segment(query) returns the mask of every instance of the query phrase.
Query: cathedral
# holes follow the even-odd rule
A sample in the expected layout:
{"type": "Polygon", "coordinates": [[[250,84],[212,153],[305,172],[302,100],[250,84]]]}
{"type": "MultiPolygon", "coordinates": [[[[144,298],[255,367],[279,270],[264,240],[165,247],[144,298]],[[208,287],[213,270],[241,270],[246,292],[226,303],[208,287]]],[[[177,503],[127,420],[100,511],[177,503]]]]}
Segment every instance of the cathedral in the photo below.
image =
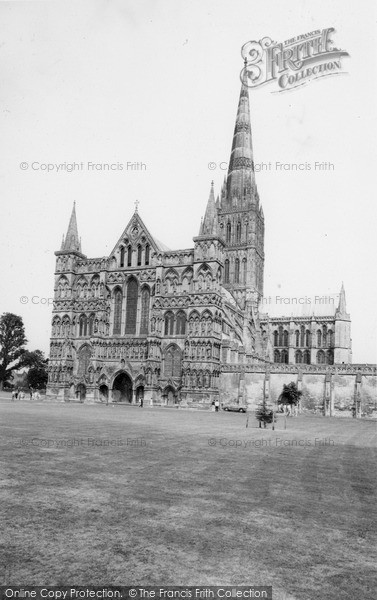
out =
{"type": "Polygon", "coordinates": [[[338,305],[330,314],[271,317],[263,312],[264,244],[264,215],[255,180],[248,89],[244,81],[241,87],[227,176],[217,197],[212,182],[205,212],[192,249],[170,250],[153,236],[136,209],[109,256],[90,259],[82,253],[74,205],[66,235],[56,256],[56,266],[47,398],[65,401],[138,403],[141,399],[145,405],[207,408],[215,400],[254,403],[268,391],[269,374],[274,371],[296,373],[299,380],[317,364],[321,373],[333,370],[335,364],[351,364],[350,317],[346,310],[344,287],[342,287],[338,305]],[[257,373],[259,384],[250,376],[257,373]]]}

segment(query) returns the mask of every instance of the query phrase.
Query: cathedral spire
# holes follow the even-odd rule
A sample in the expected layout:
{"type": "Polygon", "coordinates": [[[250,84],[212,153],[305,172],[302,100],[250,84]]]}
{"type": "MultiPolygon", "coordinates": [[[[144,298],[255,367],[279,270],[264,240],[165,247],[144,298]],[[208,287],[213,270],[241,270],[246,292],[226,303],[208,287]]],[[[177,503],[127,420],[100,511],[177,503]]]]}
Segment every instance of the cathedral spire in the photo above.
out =
{"type": "Polygon", "coordinates": [[[81,242],[79,238],[78,233],[76,213],[75,206],[75,202],[74,202],[72,211],[70,219],[66,236],[63,244],[62,245],[62,250],[66,252],[74,251],[77,252],[81,252],[81,242]]]}
{"type": "Polygon", "coordinates": [[[217,213],[214,192],[214,183],[212,180],[209,197],[207,204],[206,211],[204,219],[201,224],[200,231],[200,235],[207,235],[205,234],[216,235],[217,233],[217,213]]]}
{"type": "MultiPolygon", "coordinates": [[[[235,125],[232,146],[228,170],[226,189],[226,204],[240,208],[250,203],[257,203],[253,155],[251,131],[249,99],[247,80],[247,69],[245,65],[235,125]]],[[[224,201],[222,208],[225,208],[224,201]]]]}
{"type": "Polygon", "coordinates": [[[337,307],[336,316],[340,317],[344,316],[348,316],[347,313],[346,308],[346,304],[345,293],[344,284],[342,281],[341,292],[340,290],[338,309],[337,307]]]}

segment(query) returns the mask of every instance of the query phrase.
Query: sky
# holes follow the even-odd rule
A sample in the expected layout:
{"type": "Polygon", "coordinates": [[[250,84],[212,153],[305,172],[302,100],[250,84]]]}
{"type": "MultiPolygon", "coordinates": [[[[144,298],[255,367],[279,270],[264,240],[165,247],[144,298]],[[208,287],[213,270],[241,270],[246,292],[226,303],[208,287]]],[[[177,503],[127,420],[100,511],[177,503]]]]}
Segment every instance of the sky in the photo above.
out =
{"type": "MultiPolygon", "coordinates": [[[[1,141],[0,156],[1,219],[0,228],[1,283],[0,310],[22,315],[30,348],[48,352],[51,321],[55,257],[67,228],[74,200],[83,252],[90,257],[108,256],[130,219],[139,200],[139,213],[152,234],[172,249],[193,247],[213,179],[218,194],[229,157],[240,88],[241,48],[246,42],[269,37],[278,42],[318,29],[333,27],[335,45],[350,54],[342,59],[342,75],[317,80],[290,92],[276,93],[277,85],[269,84],[249,91],[255,164],[272,163],[268,170],[261,167],[256,178],[265,218],[265,297],[290,299],[336,296],[343,281],[352,322],[353,363],[376,363],[376,200],[375,196],[376,154],[376,76],[375,69],[376,5],[370,0],[358,4],[351,0],[322,1],[290,0],[243,1],[183,0],[80,1],[0,2],[1,89],[0,94],[1,141]],[[311,169],[276,168],[276,164],[309,164],[311,169]],[[332,163],[331,170],[314,169],[315,161],[332,163]],[[88,164],[114,164],[114,170],[101,170],[88,164]],[[70,172],[65,166],[74,163],[79,166],[70,172]]],[[[298,312],[289,299],[281,311],[286,314],[298,312]]]]}

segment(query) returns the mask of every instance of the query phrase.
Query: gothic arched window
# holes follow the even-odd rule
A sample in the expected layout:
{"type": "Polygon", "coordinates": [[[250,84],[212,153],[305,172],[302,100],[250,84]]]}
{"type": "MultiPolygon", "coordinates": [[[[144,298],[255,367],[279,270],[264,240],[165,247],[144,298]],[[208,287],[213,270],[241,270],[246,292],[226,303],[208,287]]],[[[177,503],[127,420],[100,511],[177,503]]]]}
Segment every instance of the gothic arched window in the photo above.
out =
{"type": "Polygon", "coordinates": [[[283,330],[282,326],[279,326],[278,332],[279,330],[278,340],[278,344],[279,346],[283,346],[283,330]]]}
{"type": "Polygon", "coordinates": [[[303,356],[303,360],[304,364],[310,364],[310,352],[309,350],[305,350],[303,356]]]}
{"type": "Polygon", "coordinates": [[[91,336],[93,335],[94,326],[94,322],[95,316],[96,315],[92,314],[89,316],[88,325],[88,335],[91,336]]]}
{"type": "Polygon", "coordinates": [[[150,257],[150,248],[149,244],[146,244],[145,249],[145,265],[149,265],[150,257]]]}
{"type": "Polygon", "coordinates": [[[326,347],[327,345],[327,328],[325,324],[322,329],[322,333],[323,347],[326,347]]]}
{"type": "Polygon", "coordinates": [[[274,362],[276,363],[280,363],[280,352],[277,350],[275,350],[274,353],[274,362]]]}
{"type": "Polygon", "coordinates": [[[242,222],[238,221],[236,229],[236,243],[240,243],[241,241],[241,223],[242,222]]]}
{"type": "Polygon", "coordinates": [[[301,326],[300,333],[300,344],[302,348],[305,344],[305,330],[304,326],[301,326]]]}
{"type": "Polygon", "coordinates": [[[123,247],[121,247],[120,254],[120,267],[124,267],[124,262],[125,248],[123,247]]]}
{"type": "Polygon", "coordinates": [[[149,289],[146,287],[142,289],[141,300],[141,308],[140,331],[140,335],[148,334],[149,320],[150,293],[149,289]]]}
{"type": "Polygon", "coordinates": [[[288,356],[289,358],[288,352],[287,350],[283,350],[281,354],[281,362],[287,364],[288,364],[288,356]]]}
{"type": "Polygon", "coordinates": [[[305,335],[305,346],[308,347],[310,346],[310,331],[308,330],[306,330],[305,335]]]}
{"type": "Polygon", "coordinates": [[[228,222],[226,228],[226,242],[229,243],[231,242],[231,224],[232,223],[228,222]]]}
{"type": "Polygon", "coordinates": [[[225,283],[229,283],[229,262],[228,258],[225,262],[224,280],[225,283]]]}
{"type": "Polygon", "coordinates": [[[181,374],[181,352],[179,348],[175,346],[172,346],[167,349],[165,356],[164,365],[164,375],[167,377],[179,377],[181,374]]]}
{"type": "Polygon", "coordinates": [[[91,350],[89,346],[86,345],[81,348],[80,349],[78,353],[78,375],[83,375],[87,372],[90,362],[91,354],[91,350]]]}
{"type": "Polygon", "coordinates": [[[181,312],[177,314],[176,323],[176,334],[179,335],[184,335],[186,330],[186,317],[185,313],[181,312]]]}
{"type": "MultiPolygon", "coordinates": [[[[328,333],[328,345],[330,348],[334,347],[334,334],[332,330],[329,330],[328,333]]],[[[328,363],[331,364],[333,363],[328,363]]]]}
{"type": "Polygon", "coordinates": [[[279,345],[278,342],[278,332],[276,331],[274,331],[274,346],[278,346],[279,345]]]}
{"type": "Polygon", "coordinates": [[[288,346],[289,344],[289,338],[288,331],[285,330],[283,334],[283,346],[288,346]]]}
{"type": "Polygon", "coordinates": [[[142,261],[142,248],[140,244],[137,247],[137,265],[140,266],[142,261]]]}
{"type": "Polygon", "coordinates": [[[165,315],[164,320],[164,333],[166,336],[171,335],[169,336],[173,335],[174,331],[174,317],[173,313],[169,312],[168,311],[165,315]]]}
{"type": "Polygon", "coordinates": [[[239,283],[240,267],[240,262],[238,258],[235,261],[235,280],[234,278],[235,283],[239,283]]]}
{"type": "Polygon", "coordinates": [[[128,267],[132,266],[132,249],[131,245],[129,245],[127,251],[127,265],[128,267]]]}
{"type": "Polygon", "coordinates": [[[246,284],[247,280],[247,260],[245,257],[243,260],[243,283],[246,284]]]}
{"type": "Polygon", "coordinates": [[[82,337],[86,336],[87,334],[87,319],[86,315],[82,315],[80,316],[79,325],[79,336],[82,337]]]}
{"type": "Polygon", "coordinates": [[[317,330],[317,347],[320,348],[322,344],[322,334],[321,330],[317,330]]]}
{"type": "Polygon", "coordinates": [[[136,332],[137,305],[138,299],[138,284],[135,278],[131,278],[128,283],[127,288],[126,311],[126,319],[125,334],[135,334],[136,332]]]}
{"type": "Polygon", "coordinates": [[[119,288],[115,290],[114,299],[114,317],[113,330],[113,334],[120,334],[121,332],[122,305],[123,296],[122,292],[119,288]]]}
{"type": "Polygon", "coordinates": [[[296,350],[295,356],[295,360],[296,364],[301,364],[302,362],[302,353],[299,349],[297,352],[296,350]]]}
{"type": "Polygon", "coordinates": [[[295,337],[296,347],[299,347],[300,345],[300,334],[299,330],[296,330],[295,333],[295,337]]]}
{"type": "Polygon", "coordinates": [[[323,351],[321,350],[320,349],[317,353],[317,363],[320,364],[324,364],[325,362],[325,355],[323,351]]]}

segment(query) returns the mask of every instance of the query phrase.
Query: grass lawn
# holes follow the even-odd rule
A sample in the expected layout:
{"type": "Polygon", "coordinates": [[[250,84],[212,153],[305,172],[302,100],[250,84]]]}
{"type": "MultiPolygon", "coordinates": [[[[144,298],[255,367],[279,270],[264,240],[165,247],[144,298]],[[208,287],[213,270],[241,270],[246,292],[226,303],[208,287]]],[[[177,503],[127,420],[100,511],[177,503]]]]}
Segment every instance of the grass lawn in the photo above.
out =
{"type": "Polygon", "coordinates": [[[320,600],[373,599],[377,588],[376,421],[301,416],[287,421],[287,429],[283,430],[284,418],[280,416],[276,431],[259,429],[251,416],[246,429],[246,415],[235,413],[195,412],[132,407],[14,402],[4,398],[0,402],[1,436],[1,507],[3,515],[0,542],[1,585],[272,585],[274,599],[320,600]]]}

